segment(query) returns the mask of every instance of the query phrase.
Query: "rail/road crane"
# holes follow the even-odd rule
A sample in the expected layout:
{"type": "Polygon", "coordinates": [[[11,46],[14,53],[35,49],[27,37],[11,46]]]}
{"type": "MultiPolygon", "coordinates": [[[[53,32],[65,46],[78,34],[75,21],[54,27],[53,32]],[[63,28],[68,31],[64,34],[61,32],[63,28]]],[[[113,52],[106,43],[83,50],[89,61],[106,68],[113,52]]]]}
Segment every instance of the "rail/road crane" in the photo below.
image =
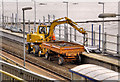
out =
{"type": "Polygon", "coordinates": [[[37,32],[33,33],[32,32],[29,34],[27,34],[27,43],[26,48],[28,53],[30,53],[32,51],[36,56],[40,56],[45,55],[48,50],[47,49],[42,47],[42,43],[45,42],[51,42],[52,41],[52,37],[54,32],[55,27],[58,25],[67,23],[68,24],[81,33],[85,35],[86,34],[87,34],[85,30],[81,27],[79,28],[77,23],[74,22],[70,19],[66,17],[62,17],[64,18],[60,18],[56,20],[55,20],[50,24],[52,25],[39,25],[37,29],[37,32]]]}

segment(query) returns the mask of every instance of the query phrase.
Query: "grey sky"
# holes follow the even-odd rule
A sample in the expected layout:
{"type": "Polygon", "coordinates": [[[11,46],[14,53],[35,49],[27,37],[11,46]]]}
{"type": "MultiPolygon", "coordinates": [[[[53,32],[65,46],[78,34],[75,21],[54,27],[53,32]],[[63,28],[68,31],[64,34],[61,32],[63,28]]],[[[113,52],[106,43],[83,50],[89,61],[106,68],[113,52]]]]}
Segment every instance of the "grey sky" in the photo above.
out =
{"type": "MultiPolygon", "coordinates": [[[[120,0],[34,0],[37,2],[61,2],[65,1],[72,2],[98,2],[100,1],[103,2],[101,1],[106,2],[118,2],[120,0]]],[[[5,2],[16,2],[16,0],[2,0],[5,2]]],[[[31,0],[17,0],[20,2],[29,2],[33,0],[31,0]]],[[[1,3],[3,1],[1,0],[0,0],[1,3]]]]}

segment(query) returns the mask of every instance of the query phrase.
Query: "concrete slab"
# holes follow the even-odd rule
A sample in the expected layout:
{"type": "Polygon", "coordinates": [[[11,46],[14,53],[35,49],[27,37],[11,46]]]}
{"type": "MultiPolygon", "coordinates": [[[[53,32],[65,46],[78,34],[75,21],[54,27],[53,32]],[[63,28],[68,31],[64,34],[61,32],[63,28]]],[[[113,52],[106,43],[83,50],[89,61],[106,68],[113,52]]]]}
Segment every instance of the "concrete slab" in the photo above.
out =
{"type": "Polygon", "coordinates": [[[120,67],[120,63],[119,65],[120,60],[115,59],[111,58],[108,57],[100,54],[90,53],[89,54],[85,52],[83,52],[83,56],[84,55],[91,58],[102,61],[108,63],[113,64],[120,67]]]}

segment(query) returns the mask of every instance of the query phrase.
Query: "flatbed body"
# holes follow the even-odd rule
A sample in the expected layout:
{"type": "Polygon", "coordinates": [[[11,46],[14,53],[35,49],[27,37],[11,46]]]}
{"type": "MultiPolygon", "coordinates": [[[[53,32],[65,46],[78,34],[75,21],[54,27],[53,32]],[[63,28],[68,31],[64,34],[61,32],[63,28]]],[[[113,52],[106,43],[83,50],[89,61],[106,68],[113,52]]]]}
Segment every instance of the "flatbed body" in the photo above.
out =
{"type": "Polygon", "coordinates": [[[53,51],[59,54],[73,55],[79,54],[83,52],[84,52],[84,46],[82,45],[70,42],[62,41],[56,41],[54,42],[43,42],[42,44],[42,48],[45,48],[53,51]]]}

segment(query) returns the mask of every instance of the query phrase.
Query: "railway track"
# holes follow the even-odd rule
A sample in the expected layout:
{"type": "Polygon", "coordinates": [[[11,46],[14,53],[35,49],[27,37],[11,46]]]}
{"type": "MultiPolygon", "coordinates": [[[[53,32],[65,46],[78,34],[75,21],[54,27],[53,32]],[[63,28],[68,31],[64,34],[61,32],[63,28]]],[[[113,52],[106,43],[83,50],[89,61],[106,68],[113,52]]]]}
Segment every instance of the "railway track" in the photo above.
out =
{"type": "MultiPolygon", "coordinates": [[[[76,65],[71,63],[67,63],[62,66],[58,65],[57,62],[58,61],[53,61],[49,62],[49,61],[42,57],[43,58],[39,57],[36,57],[32,54],[27,54],[26,57],[26,61],[30,63],[46,70],[50,71],[50,72],[55,74],[69,81],[70,81],[70,76],[71,76],[69,72],[69,68],[70,69],[74,67],[78,65],[76,65]],[[40,60],[42,61],[39,61],[40,60]]],[[[23,53],[22,45],[23,47],[22,43],[20,43],[16,41],[16,42],[13,40],[6,38],[3,37],[2,48],[3,46],[2,50],[19,58],[23,60],[22,51],[23,53]],[[19,50],[19,54],[18,52],[19,50]]]]}
{"type": "MultiPolygon", "coordinates": [[[[52,70],[41,65],[40,65],[28,60],[25,61],[28,62],[38,67],[43,69],[56,75],[68,81],[72,81],[71,80],[70,78],[60,74],[52,70]]],[[[14,53],[12,53],[12,52],[2,48],[2,51],[7,52],[7,53],[16,57],[22,60],[25,60],[23,58],[19,56],[14,53]]]]}

